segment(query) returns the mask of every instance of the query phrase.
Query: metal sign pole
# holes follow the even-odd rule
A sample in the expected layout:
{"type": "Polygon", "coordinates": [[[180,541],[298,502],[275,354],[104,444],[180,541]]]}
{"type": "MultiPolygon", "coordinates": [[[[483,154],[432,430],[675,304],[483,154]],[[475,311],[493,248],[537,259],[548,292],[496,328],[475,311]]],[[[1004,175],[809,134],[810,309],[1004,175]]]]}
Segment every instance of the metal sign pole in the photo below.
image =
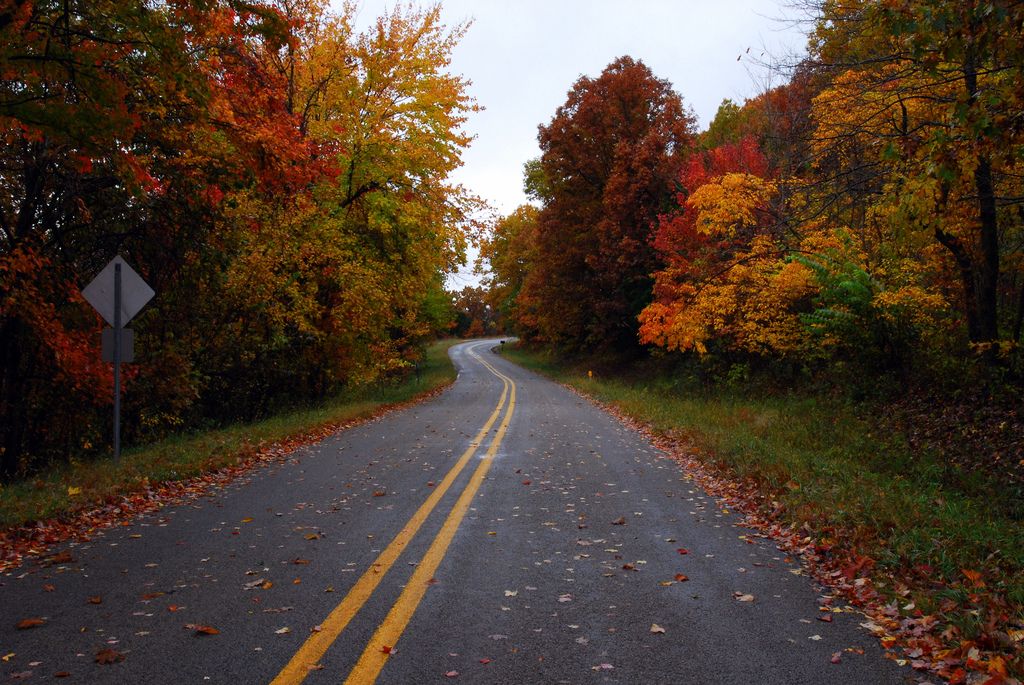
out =
{"type": "Polygon", "coordinates": [[[112,361],[114,365],[114,462],[119,462],[121,447],[120,424],[121,390],[120,363],[134,361],[134,341],[131,330],[123,328],[145,305],[155,294],[140,276],[119,256],[115,256],[82,291],[82,295],[113,328],[102,331],[102,361],[112,361]]]}
{"type": "Polygon", "coordinates": [[[120,366],[121,360],[121,332],[122,328],[121,315],[122,286],[121,279],[121,264],[117,263],[114,270],[114,322],[113,327],[114,331],[113,352],[114,376],[114,434],[113,438],[114,446],[114,457],[115,463],[119,462],[120,456],[120,414],[121,392],[120,366]]]}

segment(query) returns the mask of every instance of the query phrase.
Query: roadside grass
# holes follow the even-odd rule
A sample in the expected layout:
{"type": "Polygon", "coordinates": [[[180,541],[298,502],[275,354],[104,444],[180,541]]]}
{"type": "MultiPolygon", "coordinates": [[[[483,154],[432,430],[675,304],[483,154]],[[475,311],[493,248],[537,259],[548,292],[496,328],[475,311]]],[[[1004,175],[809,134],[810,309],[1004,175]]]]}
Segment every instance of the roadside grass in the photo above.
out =
{"type": "Polygon", "coordinates": [[[457,340],[443,340],[429,346],[419,373],[400,382],[384,383],[350,390],[316,407],[280,414],[251,424],[239,424],[194,434],[184,434],[122,452],[120,463],[114,464],[112,457],[61,465],[22,481],[0,486],[0,531],[47,519],[60,518],[117,497],[145,490],[151,484],[182,481],[227,467],[236,466],[265,447],[277,443],[296,443],[329,427],[371,416],[387,406],[406,402],[451,383],[457,375],[446,353],[457,340]]]}
{"type": "Polygon", "coordinates": [[[649,425],[655,433],[681,439],[697,450],[703,460],[740,480],[752,480],[768,502],[782,503],[784,519],[799,526],[806,524],[818,540],[835,541],[874,561],[877,569],[893,579],[882,594],[894,592],[905,581],[918,608],[927,613],[941,613],[967,636],[981,635],[993,613],[1009,611],[1009,622],[1021,626],[1024,598],[1024,501],[997,483],[965,475],[931,455],[912,452],[902,436],[880,431],[868,413],[885,408],[807,394],[744,394],[736,389],[683,389],[667,380],[589,377],[586,370],[561,363],[549,356],[514,348],[505,353],[516,362],[569,385],[649,425]],[[1000,597],[1010,605],[1000,609],[1000,597]]]}

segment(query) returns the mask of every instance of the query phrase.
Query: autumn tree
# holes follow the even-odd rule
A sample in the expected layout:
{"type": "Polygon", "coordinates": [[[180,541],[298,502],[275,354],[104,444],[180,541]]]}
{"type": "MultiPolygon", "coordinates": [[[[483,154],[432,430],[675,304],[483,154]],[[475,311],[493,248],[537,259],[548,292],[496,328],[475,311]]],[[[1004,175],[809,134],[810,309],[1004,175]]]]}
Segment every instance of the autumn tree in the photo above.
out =
{"type": "Polygon", "coordinates": [[[678,208],[662,215],[654,243],[668,265],[656,273],[655,300],[642,314],[641,340],[671,349],[724,352],[762,359],[786,357],[805,365],[830,359],[857,361],[862,367],[906,372],[916,350],[936,344],[936,336],[946,331],[944,296],[935,287],[935,257],[891,223],[896,214],[881,211],[882,181],[858,175],[871,139],[847,140],[841,155],[822,132],[821,117],[843,118],[852,108],[836,108],[832,82],[812,98],[813,84],[806,71],[792,82],[747,101],[738,111],[725,105],[710,129],[722,143],[689,158],[679,178],[678,208]],[[845,192],[839,193],[829,175],[844,164],[849,165],[845,192]]]}
{"type": "Polygon", "coordinates": [[[269,201],[262,195],[242,195],[230,213],[238,253],[229,268],[222,314],[253,346],[219,346],[222,389],[250,387],[254,408],[260,408],[269,389],[291,384],[315,399],[348,383],[362,383],[409,368],[423,341],[437,333],[436,305],[443,297],[443,274],[456,268],[464,253],[465,233],[479,202],[447,180],[470,138],[460,130],[466,116],[475,109],[461,78],[446,72],[447,58],[466,27],[445,28],[437,6],[423,10],[398,7],[360,35],[352,31],[354,6],[335,16],[323,2],[282,3],[282,10],[302,27],[291,43],[266,59],[287,84],[287,97],[300,130],[326,170],[307,187],[308,195],[269,201]],[[266,373],[253,379],[253,364],[266,368],[266,373]]]}
{"type": "Polygon", "coordinates": [[[517,334],[529,337],[536,331],[530,302],[521,296],[524,283],[533,263],[534,245],[538,210],[535,206],[527,204],[519,207],[508,215],[499,219],[481,245],[479,271],[486,273],[487,301],[500,315],[502,322],[507,323],[517,334]]]}
{"type": "Polygon", "coordinates": [[[905,230],[940,246],[954,266],[968,338],[974,343],[990,343],[1006,337],[1018,337],[1024,292],[1013,292],[1019,284],[1021,126],[1019,122],[1024,10],[1017,2],[928,2],[909,0],[893,3],[855,2],[821,4],[819,25],[813,36],[813,56],[820,69],[831,75],[833,86],[819,97],[817,144],[822,158],[831,158],[830,165],[821,167],[841,193],[850,181],[869,184],[889,217],[890,230],[905,230]]]}
{"type": "Polygon", "coordinates": [[[779,186],[771,177],[768,160],[751,137],[745,137],[737,143],[723,144],[708,151],[695,153],[688,159],[679,175],[678,208],[661,215],[653,243],[667,265],[655,273],[654,301],[640,313],[640,340],[673,350],[707,352],[710,345],[761,355],[796,351],[800,345],[800,321],[792,305],[808,294],[807,274],[786,265],[787,237],[782,228],[779,186]]]}
{"type": "Polygon", "coordinates": [[[608,66],[597,78],[583,77],[577,81],[549,124],[540,127],[539,140],[542,153],[533,177],[542,181],[542,207],[537,218],[534,260],[518,298],[535,307],[537,337],[570,351],[586,346],[623,350],[636,348],[637,315],[651,298],[651,274],[660,263],[650,243],[652,224],[671,196],[672,186],[683,157],[693,144],[693,119],[667,81],[657,78],[644,63],[624,56],[608,66]]]}

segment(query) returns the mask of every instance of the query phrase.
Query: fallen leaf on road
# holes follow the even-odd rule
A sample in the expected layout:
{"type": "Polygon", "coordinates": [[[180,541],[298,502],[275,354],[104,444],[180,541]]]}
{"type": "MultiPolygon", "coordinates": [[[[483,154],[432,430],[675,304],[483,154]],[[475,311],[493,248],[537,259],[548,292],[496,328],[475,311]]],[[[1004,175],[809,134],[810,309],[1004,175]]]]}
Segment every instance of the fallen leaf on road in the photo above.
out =
{"type": "Polygon", "coordinates": [[[836,652],[832,654],[830,661],[834,664],[839,664],[841,661],[841,654],[840,652],[836,652]]]}
{"type": "Polygon", "coordinates": [[[198,624],[187,624],[183,627],[187,629],[192,630],[198,635],[214,635],[221,634],[219,630],[211,626],[198,624]]]}
{"type": "Polygon", "coordinates": [[[685,548],[678,548],[677,551],[680,555],[685,555],[689,553],[687,549],[685,548]]]}
{"type": "Polygon", "coordinates": [[[611,524],[614,525],[625,525],[626,521],[624,517],[620,517],[617,519],[612,521],[611,524]]]}
{"type": "Polygon", "coordinates": [[[321,535],[317,533],[308,533],[303,536],[305,540],[313,540],[320,539],[321,535]]]}
{"type": "Polygon", "coordinates": [[[560,595],[558,598],[558,602],[563,603],[567,602],[571,602],[573,598],[572,595],[567,593],[567,594],[560,595]]]}
{"type": "Polygon", "coordinates": [[[45,623],[44,619],[40,618],[28,618],[22,620],[17,623],[16,628],[19,630],[25,630],[44,625],[45,623]]]}
{"type": "Polygon", "coordinates": [[[97,663],[106,665],[120,662],[125,660],[125,655],[112,649],[107,648],[96,653],[94,660],[97,663]]]}
{"type": "Polygon", "coordinates": [[[54,592],[56,589],[54,585],[49,583],[47,583],[42,586],[42,589],[46,592],[54,592]]]}
{"type": "Polygon", "coordinates": [[[299,565],[307,565],[311,562],[309,560],[300,558],[297,558],[292,561],[292,564],[299,565]]]}
{"type": "Polygon", "coordinates": [[[615,667],[609,663],[602,663],[591,668],[595,671],[606,670],[611,670],[615,667]]]}
{"type": "Polygon", "coordinates": [[[832,617],[831,613],[826,613],[828,614],[820,614],[817,618],[817,620],[824,622],[832,622],[832,617]]]}
{"type": "Polygon", "coordinates": [[[816,635],[809,636],[808,640],[809,639],[813,641],[819,641],[823,638],[819,635],[815,634],[816,635]]]}
{"type": "Polygon", "coordinates": [[[291,628],[289,627],[283,627],[276,630],[275,629],[275,634],[287,634],[291,632],[291,628]]]}
{"type": "Polygon", "coordinates": [[[16,657],[16,653],[12,652],[6,654],[1,657],[0,656],[0,661],[4,662],[5,663],[9,662],[15,655],[16,657]]]}
{"type": "Polygon", "coordinates": [[[479,663],[486,665],[492,662],[492,659],[488,658],[481,658],[480,660],[479,658],[479,663]]]}
{"type": "Polygon", "coordinates": [[[666,632],[664,628],[657,624],[652,624],[650,628],[650,633],[663,634],[666,632]]]}
{"type": "Polygon", "coordinates": [[[455,670],[452,670],[445,673],[445,676],[449,678],[454,678],[459,676],[459,672],[455,670]]]}
{"type": "Polygon", "coordinates": [[[751,594],[746,594],[738,592],[734,592],[734,596],[737,601],[744,602],[753,602],[756,598],[751,594]]]}
{"type": "Polygon", "coordinates": [[[253,517],[246,517],[240,520],[243,523],[249,523],[253,521],[254,520],[253,517]]]}
{"type": "Polygon", "coordinates": [[[61,671],[54,674],[55,679],[56,678],[64,678],[68,677],[72,674],[71,673],[67,671],[61,671]]]}
{"type": "Polygon", "coordinates": [[[518,591],[516,590],[505,590],[504,592],[504,596],[509,597],[514,597],[518,595],[518,591]]]}
{"type": "Polygon", "coordinates": [[[674,578],[676,582],[685,582],[689,580],[688,576],[685,576],[687,575],[681,573],[677,573],[674,578]]]}
{"type": "Polygon", "coordinates": [[[166,593],[157,591],[159,592],[148,593],[141,596],[143,600],[151,600],[162,596],[166,593]]]}
{"type": "Polygon", "coordinates": [[[97,605],[102,603],[102,596],[91,596],[87,598],[87,603],[97,605]]]}
{"type": "Polygon", "coordinates": [[[373,493],[373,497],[382,497],[386,496],[386,492],[384,491],[376,491],[373,493]]]}

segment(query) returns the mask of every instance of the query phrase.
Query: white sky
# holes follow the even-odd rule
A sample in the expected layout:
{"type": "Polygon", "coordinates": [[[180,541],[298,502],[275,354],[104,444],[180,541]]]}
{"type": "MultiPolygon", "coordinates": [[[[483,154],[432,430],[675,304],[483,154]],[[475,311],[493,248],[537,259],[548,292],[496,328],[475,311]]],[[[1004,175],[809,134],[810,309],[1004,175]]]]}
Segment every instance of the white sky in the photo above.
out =
{"type": "MultiPolygon", "coordinates": [[[[450,70],[472,81],[468,91],[485,110],[471,117],[466,127],[476,138],[464,155],[464,165],[453,178],[492,204],[503,215],[526,201],[522,191],[522,168],[525,161],[538,156],[537,126],[548,123],[580,75],[596,76],[617,57],[628,55],[647,64],[657,77],[669,80],[697,115],[700,129],[706,128],[724,97],[739,103],[782,81],[754,62],[757,58],[793,63],[792,54],[803,52],[806,41],[800,27],[790,20],[784,0],[442,0],[444,20],[450,26],[470,18],[474,22],[453,54],[450,70]]],[[[395,0],[362,0],[358,25],[361,29],[395,6],[395,0]]],[[[468,265],[464,273],[450,278],[450,289],[477,282],[468,265]]]]}

